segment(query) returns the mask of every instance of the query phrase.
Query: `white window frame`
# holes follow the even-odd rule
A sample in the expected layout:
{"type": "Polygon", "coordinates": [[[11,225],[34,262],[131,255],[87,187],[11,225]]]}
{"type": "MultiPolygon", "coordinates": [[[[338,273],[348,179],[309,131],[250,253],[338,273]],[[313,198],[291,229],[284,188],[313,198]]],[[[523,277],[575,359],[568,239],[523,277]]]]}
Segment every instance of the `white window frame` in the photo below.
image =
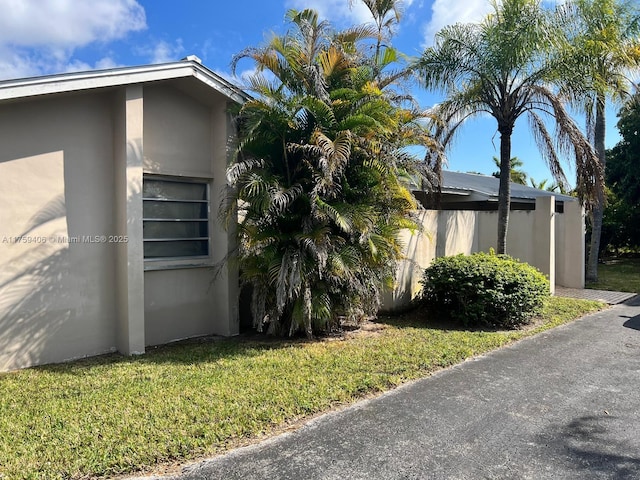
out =
{"type": "MultiPolygon", "coordinates": [[[[207,237],[191,238],[185,240],[201,241],[207,241],[207,255],[189,256],[175,256],[144,258],[144,270],[156,270],[197,267],[210,267],[212,264],[212,229],[211,206],[211,192],[212,178],[208,177],[187,177],[172,175],[166,175],[151,173],[143,173],[143,193],[142,200],[144,213],[144,205],[145,201],[158,201],[158,198],[144,197],[144,181],[148,180],[181,183],[191,183],[205,186],[206,196],[206,200],[199,202],[200,203],[206,202],[206,219],[202,219],[207,222],[207,237]]],[[[144,245],[149,242],[158,241],[186,241],[180,238],[164,239],[151,239],[145,238],[143,232],[143,258],[144,256],[144,245]]],[[[145,217],[143,212],[143,223],[146,221],[158,221],[158,219],[145,217]]],[[[176,219],[173,221],[191,221],[191,219],[176,219]]],[[[185,202],[191,202],[188,200],[181,200],[185,202]]],[[[180,198],[174,201],[180,202],[180,198]]],[[[163,201],[172,201],[174,200],[160,200],[163,201]]],[[[163,221],[172,221],[170,220],[163,219],[163,221]]]]}

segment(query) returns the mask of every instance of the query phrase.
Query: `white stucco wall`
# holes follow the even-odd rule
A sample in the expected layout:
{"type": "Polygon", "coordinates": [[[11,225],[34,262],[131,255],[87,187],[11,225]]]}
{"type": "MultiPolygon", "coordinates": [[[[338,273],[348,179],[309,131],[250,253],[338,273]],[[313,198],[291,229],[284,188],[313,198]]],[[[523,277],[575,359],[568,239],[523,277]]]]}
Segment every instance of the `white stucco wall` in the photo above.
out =
{"type": "Polygon", "coordinates": [[[401,241],[404,245],[406,259],[399,263],[396,279],[395,288],[385,290],[383,298],[383,309],[390,310],[408,305],[415,296],[420,292],[423,270],[432,262],[436,255],[438,224],[438,212],[430,210],[415,211],[415,221],[423,227],[419,230],[414,231],[406,230],[402,232],[401,241]]]}
{"type": "Polygon", "coordinates": [[[585,232],[585,215],[584,208],[577,202],[564,202],[564,213],[556,215],[556,284],[571,288],[585,288],[585,244],[584,240],[585,232]]]}
{"type": "MultiPolygon", "coordinates": [[[[144,87],[144,173],[155,173],[172,175],[213,177],[212,135],[213,131],[210,107],[171,86],[149,85],[144,87]]],[[[226,124],[215,126],[226,131],[226,124]]],[[[220,102],[224,104],[224,98],[220,96],[220,102]]]]}
{"type": "MultiPolygon", "coordinates": [[[[532,233],[532,229],[535,216],[535,211],[511,211],[509,218],[509,224],[507,238],[507,253],[513,257],[525,262],[530,263],[534,262],[534,239],[532,233]]],[[[493,211],[478,212],[478,222],[479,226],[477,251],[481,251],[488,252],[492,247],[495,251],[497,244],[497,231],[498,213],[493,211]]]]}
{"type": "MultiPolygon", "coordinates": [[[[528,211],[518,210],[510,211],[507,238],[507,254],[523,262],[533,265],[546,275],[550,283],[551,293],[555,291],[556,273],[556,244],[555,237],[557,228],[555,222],[555,204],[554,197],[541,197],[536,202],[536,209],[528,211]]],[[[497,243],[497,232],[498,214],[495,210],[490,212],[478,212],[478,236],[477,251],[489,251],[492,247],[495,251],[497,243]]]]}
{"type": "Polygon", "coordinates": [[[113,324],[115,316],[115,246],[107,242],[92,242],[82,238],[114,235],[114,177],[112,137],[112,94],[88,94],[3,105],[0,111],[0,371],[110,351],[116,347],[116,334],[113,324]],[[23,234],[23,240],[15,244],[15,237],[23,234]]]}
{"type": "MultiPolygon", "coordinates": [[[[538,199],[535,211],[510,211],[507,241],[507,253],[513,257],[536,267],[549,278],[552,294],[556,284],[576,288],[584,288],[584,211],[578,202],[564,202],[564,214],[555,213],[555,202],[552,196],[538,199]]],[[[494,211],[438,211],[429,210],[419,212],[419,220],[423,226],[422,232],[404,232],[406,259],[399,264],[395,291],[385,291],[383,299],[383,310],[390,311],[404,308],[420,293],[422,272],[436,257],[495,250],[497,243],[497,226],[498,214],[494,211]]]]}
{"type": "Polygon", "coordinates": [[[132,85],[121,89],[116,93],[114,103],[114,139],[115,191],[115,219],[117,236],[128,240],[116,243],[116,293],[117,315],[115,321],[117,333],[117,347],[120,352],[128,355],[144,353],[145,347],[144,289],[143,262],[143,223],[142,194],[144,141],[143,134],[144,112],[144,98],[142,85],[132,85]]]}
{"type": "Polygon", "coordinates": [[[478,220],[477,212],[471,211],[440,211],[438,215],[437,246],[436,256],[446,256],[460,254],[469,254],[477,250],[477,245],[476,224],[478,220]]]}
{"type": "Polygon", "coordinates": [[[211,260],[198,267],[181,267],[175,264],[162,268],[162,262],[148,261],[145,266],[145,341],[147,345],[155,345],[182,338],[208,334],[234,335],[238,333],[237,278],[234,274],[232,265],[223,266],[215,276],[211,267],[224,260],[228,253],[230,233],[224,230],[218,221],[217,211],[226,183],[227,147],[230,131],[227,119],[227,101],[222,95],[208,105],[198,101],[174,87],[161,85],[144,87],[144,172],[199,179],[210,183],[210,210],[211,260]]]}
{"type": "Polygon", "coordinates": [[[213,291],[210,286],[213,275],[211,269],[196,268],[168,270],[145,271],[145,338],[147,345],[157,345],[176,340],[214,333],[217,307],[213,291]]]}
{"type": "Polygon", "coordinates": [[[192,79],[179,82],[181,90],[166,84],[134,84],[116,88],[9,102],[0,106],[0,371],[56,362],[118,350],[125,354],[144,353],[145,346],[198,335],[211,334],[233,335],[238,333],[237,273],[232,262],[221,267],[215,277],[211,267],[228,257],[235,231],[225,231],[218,222],[217,211],[222,192],[227,188],[225,174],[231,130],[225,97],[192,79]],[[143,259],[142,184],[143,172],[203,179],[211,185],[210,232],[213,258],[196,268],[173,266],[148,268],[143,259]],[[190,82],[196,82],[197,99],[188,94],[190,82]]]}

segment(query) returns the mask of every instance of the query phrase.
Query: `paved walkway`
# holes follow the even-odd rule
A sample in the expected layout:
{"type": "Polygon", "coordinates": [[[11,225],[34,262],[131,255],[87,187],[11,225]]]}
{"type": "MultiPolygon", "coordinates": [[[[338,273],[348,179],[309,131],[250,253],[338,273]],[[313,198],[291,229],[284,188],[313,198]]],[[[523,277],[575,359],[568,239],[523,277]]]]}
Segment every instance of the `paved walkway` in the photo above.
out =
{"type": "Polygon", "coordinates": [[[182,475],[174,479],[364,479],[638,479],[640,473],[640,298],[586,317],[568,325],[549,331],[399,388],[372,400],[364,401],[342,411],[323,415],[296,431],[184,468],[182,475]]]}
{"type": "Polygon", "coordinates": [[[622,303],[634,297],[636,293],[619,292],[588,289],[578,289],[555,286],[555,295],[557,296],[599,301],[613,305],[622,303]]]}

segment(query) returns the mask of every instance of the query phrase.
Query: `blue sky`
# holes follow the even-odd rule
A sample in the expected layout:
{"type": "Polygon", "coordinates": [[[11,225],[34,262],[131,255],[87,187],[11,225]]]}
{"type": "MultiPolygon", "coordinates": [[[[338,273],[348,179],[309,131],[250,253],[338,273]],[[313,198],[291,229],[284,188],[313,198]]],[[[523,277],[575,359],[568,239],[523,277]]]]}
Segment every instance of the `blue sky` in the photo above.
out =
{"type": "MultiPolygon", "coordinates": [[[[349,0],[48,0],[0,0],[0,79],[18,78],[55,73],[174,61],[193,54],[201,58],[206,67],[228,77],[231,57],[246,47],[259,45],[273,32],[283,33],[287,27],[284,18],[287,9],[314,8],[337,27],[368,21],[366,10],[355,0],[353,8],[349,8],[349,0]]],[[[405,53],[417,56],[425,46],[432,42],[434,34],[445,24],[480,20],[490,9],[489,0],[405,0],[404,16],[393,44],[405,53]]],[[[468,124],[449,153],[449,170],[476,171],[489,174],[496,169],[491,158],[499,153],[499,137],[493,118],[475,120],[468,124]]],[[[524,161],[524,170],[538,181],[551,177],[528,133],[526,118],[517,124],[511,153],[524,161]]],[[[609,108],[607,146],[612,147],[619,139],[615,125],[616,108],[609,108]]],[[[416,87],[413,93],[424,108],[428,107],[439,100],[439,96],[416,87]]],[[[253,66],[248,62],[239,64],[239,71],[250,71],[253,66]]],[[[568,168],[567,175],[571,183],[573,172],[568,168]]]]}

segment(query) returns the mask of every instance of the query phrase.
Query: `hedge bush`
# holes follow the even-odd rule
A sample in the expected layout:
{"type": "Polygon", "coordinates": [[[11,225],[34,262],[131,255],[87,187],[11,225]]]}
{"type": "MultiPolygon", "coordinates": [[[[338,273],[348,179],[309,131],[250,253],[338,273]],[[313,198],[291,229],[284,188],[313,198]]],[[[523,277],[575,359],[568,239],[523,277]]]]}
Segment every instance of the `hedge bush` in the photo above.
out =
{"type": "Polygon", "coordinates": [[[520,262],[507,255],[496,255],[492,253],[477,253],[468,256],[462,255],[438,258],[425,270],[422,282],[423,287],[422,300],[429,309],[439,314],[447,315],[453,320],[462,322],[466,326],[485,326],[503,328],[513,328],[529,323],[532,317],[540,311],[543,301],[549,294],[549,283],[545,276],[535,268],[525,263],[520,262]]]}

